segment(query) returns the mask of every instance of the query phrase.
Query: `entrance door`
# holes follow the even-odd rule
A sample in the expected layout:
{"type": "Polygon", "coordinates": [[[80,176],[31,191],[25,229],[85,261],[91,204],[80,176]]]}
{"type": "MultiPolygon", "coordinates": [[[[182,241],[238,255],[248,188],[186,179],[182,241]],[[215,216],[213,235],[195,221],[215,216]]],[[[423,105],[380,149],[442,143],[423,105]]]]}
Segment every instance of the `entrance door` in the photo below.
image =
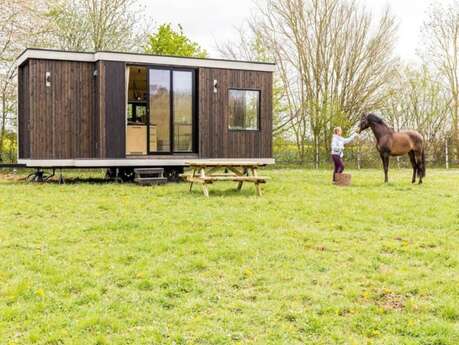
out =
{"type": "Polygon", "coordinates": [[[138,66],[129,66],[126,71],[127,89],[127,112],[126,145],[126,155],[146,155],[148,152],[147,146],[148,118],[148,75],[148,70],[146,67],[138,66]]]}
{"type": "Polygon", "coordinates": [[[153,153],[171,153],[171,125],[170,127],[172,106],[171,101],[171,74],[170,70],[156,69],[151,68],[149,72],[149,87],[150,97],[149,105],[150,109],[149,128],[149,151],[153,153]]]}
{"type": "Polygon", "coordinates": [[[149,68],[149,110],[148,141],[149,153],[154,154],[164,154],[193,152],[193,140],[194,102],[194,71],[190,70],[157,68],[149,68]]]}

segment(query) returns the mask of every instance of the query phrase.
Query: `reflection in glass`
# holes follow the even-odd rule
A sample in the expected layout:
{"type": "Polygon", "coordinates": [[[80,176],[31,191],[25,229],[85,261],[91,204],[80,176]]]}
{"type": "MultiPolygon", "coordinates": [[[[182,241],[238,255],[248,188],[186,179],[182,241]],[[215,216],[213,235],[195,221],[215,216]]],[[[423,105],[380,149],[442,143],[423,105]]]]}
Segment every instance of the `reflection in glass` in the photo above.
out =
{"type": "Polygon", "coordinates": [[[150,69],[150,120],[150,151],[155,152],[170,152],[170,74],[170,70],[164,70],[150,69]],[[154,145],[154,141],[156,141],[156,145],[154,145]]]}
{"type": "Polygon", "coordinates": [[[173,76],[174,123],[174,151],[179,152],[192,152],[192,115],[193,111],[192,96],[192,72],[188,71],[174,71],[173,76]]]}
{"type": "Polygon", "coordinates": [[[247,90],[241,90],[229,89],[229,129],[246,130],[258,130],[259,99],[259,91],[247,90]]]}

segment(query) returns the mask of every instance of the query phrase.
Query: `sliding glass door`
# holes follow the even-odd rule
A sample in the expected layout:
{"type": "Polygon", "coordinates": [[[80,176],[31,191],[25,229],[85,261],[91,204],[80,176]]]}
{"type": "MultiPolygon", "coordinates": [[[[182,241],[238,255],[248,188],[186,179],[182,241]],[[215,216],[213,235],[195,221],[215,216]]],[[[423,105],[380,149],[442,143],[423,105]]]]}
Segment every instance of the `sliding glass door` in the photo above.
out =
{"type": "Polygon", "coordinates": [[[150,69],[149,76],[150,103],[149,140],[149,152],[167,153],[171,151],[170,121],[171,119],[171,90],[170,86],[171,82],[169,70],[154,69],[150,69]]]}
{"type": "Polygon", "coordinates": [[[190,70],[180,70],[170,69],[150,68],[149,73],[149,90],[150,94],[149,103],[149,152],[153,154],[183,152],[193,152],[193,128],[194,106],[194,71],[190,70]]]}
{"type": "Polygon", "coordinates": [[[193,132],[192,128],[193,126],[193,76],[191,71],[173,71],[173,110],[174,114],[173,119],[174,145],[174,152],[192,152],[192,146],[193,140],[192,136],[193,132]]]}

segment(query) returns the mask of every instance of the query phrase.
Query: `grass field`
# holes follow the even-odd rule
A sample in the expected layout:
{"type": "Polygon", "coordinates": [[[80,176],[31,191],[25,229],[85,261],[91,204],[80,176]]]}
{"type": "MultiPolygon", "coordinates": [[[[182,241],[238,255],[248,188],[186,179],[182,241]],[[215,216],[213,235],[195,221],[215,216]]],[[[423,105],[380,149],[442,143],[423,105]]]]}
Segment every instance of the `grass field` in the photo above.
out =
{"type": "Polygon", "coordinates": [[[353,171],[353,187],[341,188],[330,185],[330,172],[294,169],[265,171],[273,179],[264,187],[265,195],[257,199],[252,186],[246,186],[240,194],[231,190],[232,183],[210,186],[211,198],[205,199],[198,188],[190,195],[185,184],[171,184],[159,187],[99,183],[31,184],[0,178],[0,344],[398,344],[459,344],[459,171],[429,170],[424,186],[411,185],[409,170],[390,171],[391,184],[383,185],[381,170],[353,171]]]}

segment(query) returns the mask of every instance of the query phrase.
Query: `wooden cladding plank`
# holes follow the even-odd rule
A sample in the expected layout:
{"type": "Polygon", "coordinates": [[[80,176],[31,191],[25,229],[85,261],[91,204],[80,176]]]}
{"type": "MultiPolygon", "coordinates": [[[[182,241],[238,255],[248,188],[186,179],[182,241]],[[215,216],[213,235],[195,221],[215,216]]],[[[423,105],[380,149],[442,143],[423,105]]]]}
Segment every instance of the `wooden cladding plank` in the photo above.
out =
{"type": "Polygon", "coordinates": [[[29,151],[29,158],[32,158],[34,153],[33,151],[34,135],[35,132],[34,125],[35,104],[33,101],[36,90],[32,86],[34,85],[35,67],[35,63],[32,59],[29,63],[29,86],[28,90],[29,94],[29,125],[27,129],[25,129],[29,131],[29,141],[27,150],[29,151]]]}
{"type": "Polygon", "coordinates": [[[199,134],[200,138],[199,155],[203,158],[272,158],[272,73],[266,72],[247,71],[201,68],[199,72],[199,134]],[[229,111],[228,103],[229,99],[228,93],[231,88],[260,90],[260,114],[258,131],[232,131],[228,129],[229,111]],[[218,93],[213,92],[213,80],[218,82],[218,93]]]}
{"type": "Polygon", "coordinates": [[[126,142],[125,136],[126,130],[126,105],[125,82],[125,69],[126,67],[124,62],[104,61],[105,71],[104,75],[105,83],[105,91],[104,95],[105,105],[105,132],[106,158],[125,158],[126,154],[125,152],[126,142]]]}
{"type": "Polygon", "coordinates": [[[30,158],[30,132],[29,128],[30,124],[30,103],[29,80],[29,63],[26,63],[18,68],[18,155],[20,159],[30,158]]]}
{"type": "Polygon", "coordinates": [[[100,133],[99,124],[99,82],[98,67],[97,63],[92,66],[92,72],[94,76],[93,84],[94,86],[91,93],[92,97],[92,101],[91,102],[92,106],[91,113],[91,125],[92,129],[91,134],[92,138],[91,145],[91,153],[92,157],[99,157],[99,143],[100,139],[99,137],[100,133]]]}
{"type": "MultiPolygon", "coordinates": [[[[93,141],[95,134],[93,123],[95,94],[95,83],[93,75],[94,63],[30,59],[29,64],[29,74],[28,81],[29,85],[20,87],[29,95],[28,114],[28,128],[29,138],[22,142],[26,145],[21,147],[21,152],[30,152],[29,158],[36,159],[62,159],[85,158],[96,158],[93,141]],[[51,86],[46,86],[46,72],[51,74],[51,86]]],[[[27,125],[21,122],[19,131],[27,129],[27,125]]]]}
{"type": "Polygon", "coordinates": [[[211,78],[211,69],[200,68],[198,74],[198,102],[199,134],[199,156],[205,158],[210,157],[210,115],[211,113],[209,100],[211,96],[212,89],[210,88],[211,78]]]}
{"type": "Polygon", "coordinates": [[[106,118],[105,113],[105,64],[102,62],[98,62],[97,65],[98,76],[97,85],[97,114],[99,132],[98,135],[98,154],[97,154],[99,158],[106,158],[106,135],[105,137],[106,129],[105,122],[106,118]]]}

